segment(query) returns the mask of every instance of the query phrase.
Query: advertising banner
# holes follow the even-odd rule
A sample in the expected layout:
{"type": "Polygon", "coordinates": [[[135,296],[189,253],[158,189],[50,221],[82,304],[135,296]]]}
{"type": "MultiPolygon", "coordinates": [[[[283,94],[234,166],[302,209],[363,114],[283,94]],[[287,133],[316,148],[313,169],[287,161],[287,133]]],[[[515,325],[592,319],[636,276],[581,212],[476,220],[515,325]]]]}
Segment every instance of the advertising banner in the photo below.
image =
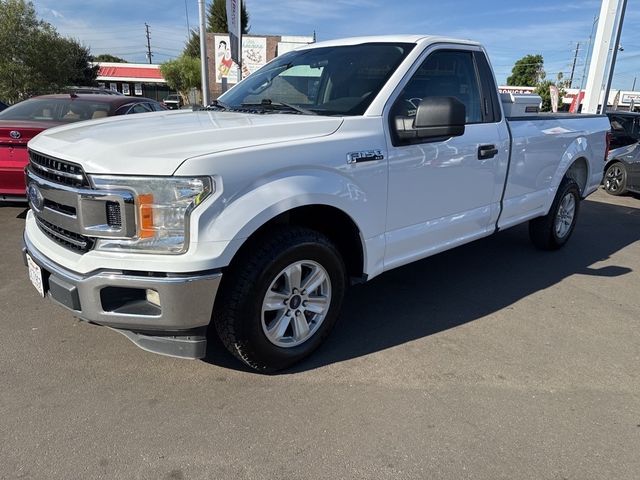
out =
{"type": "Polygon", "coordinates": [[[558,111],[559,95],[559,91],[558,87],[554,85],[550,85],[550,96],[551,102],[552,112],[556,113],[558,111]]]}
{"type": "Polygon", "coordinates": [[[581,90],[573,99],[570,106],[569,112],[572,113],[578,113],[580,109],[580,106],[585,95],[585,91],[581,90]]]}
{"type": "Polygon", "coordinates": [[[227,23],[230,40],[229,45],[231,59],[237,64],[241,62],[240,56],[241,30],[241,0],[227,0],[226,3],[227,23]]]}
{"type": "MultiPolygon", "coordinates": [[[[238,64],[231,58],[230,40],[229,36],[215,35],[214,40],[215,69],[216,83],[221,83],[223,77],[226,77],[229,84],[234,84],[238,82],[238,64]]],[[[266,37],[244,37],[242,48],[242,77],[244,78],[263,66],[267,63],[267,46],[266,37]]]]}

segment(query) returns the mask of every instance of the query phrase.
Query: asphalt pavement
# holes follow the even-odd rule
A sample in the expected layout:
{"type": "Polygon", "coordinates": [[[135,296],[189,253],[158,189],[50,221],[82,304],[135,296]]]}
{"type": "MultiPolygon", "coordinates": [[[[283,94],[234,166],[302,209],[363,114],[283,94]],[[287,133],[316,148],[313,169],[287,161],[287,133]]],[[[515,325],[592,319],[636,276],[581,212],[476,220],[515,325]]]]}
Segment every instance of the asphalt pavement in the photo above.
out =
{"type": "Polygon", "coordinates": [[[19,253],[25,208],[16,204],[0,208],[0,479],[151,479],[155,480],[228,479],[640,479],[640,197],[613,198],[600,191],[583,203],[578,226],[569,244],[557,253],[539,252],[530,245],[525,225],[387,273],[362,286],[352,288],[335,332],[314,356],[295,369],[268,377],[247,371],[217,344],[211,346],[208,362],[173,359],[143,352],[118,333],[76,320],[66,310],[40,298],[29,282],[19,253]]]}

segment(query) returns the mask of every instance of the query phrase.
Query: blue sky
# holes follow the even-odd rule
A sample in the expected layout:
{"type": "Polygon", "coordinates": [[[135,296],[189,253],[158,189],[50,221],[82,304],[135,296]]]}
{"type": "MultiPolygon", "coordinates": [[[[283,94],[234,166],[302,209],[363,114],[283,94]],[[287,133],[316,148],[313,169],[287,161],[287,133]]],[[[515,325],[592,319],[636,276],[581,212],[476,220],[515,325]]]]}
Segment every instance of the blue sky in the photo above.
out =
{"type": "MultiPolygon", "coordinates": [[[[438,34],[482,41],[488,49],[499,82],[504,83],[515,60],[529,53],[541,53],[544,57],[548,78],[555,79],[558,72],[563,72],[568,78],[576,46],[580,42],[578,61],[574,76],[574,86],[579,86],[583,74],[589,38],[595,16],[599,14],[600,4],[599,0],[550,1],[462,0],[458,1],[410,0],[397,1],[381,0],[246,0],[252,34],[311,35],[315,29],[319,40],[361,35],[405,33],[438,34]]],[[[81,0],[38,0],[34,2],[40,16],[54,25],[62,34],[76,38],[89,47],[94,54],[111,53],[132,61],[145,62],[146,39],[144,32],[144,22],[150,25],[154,63],[160,63],[179,55],[187,35],[187,15],[192,28],[198,25],[197,0],[103,0],[96,2],[81,0]]],[[[629,1],[621,43],[625,51],[619,52],[613,88],[631,89],[635,75],[640,76],[640,10],[635,1],[629,1]]],[[[640,77],[636,89],[640,91],[640,77]]]]}

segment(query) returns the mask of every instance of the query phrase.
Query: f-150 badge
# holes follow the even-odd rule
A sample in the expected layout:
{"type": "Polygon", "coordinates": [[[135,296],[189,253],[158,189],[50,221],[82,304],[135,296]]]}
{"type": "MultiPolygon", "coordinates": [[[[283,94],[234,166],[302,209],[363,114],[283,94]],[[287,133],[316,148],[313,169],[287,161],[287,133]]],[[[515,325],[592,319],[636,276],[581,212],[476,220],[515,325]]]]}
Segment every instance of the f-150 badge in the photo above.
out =
{"type": "Polygon", "coordinates": [[[374,150],[369,150],[365,151],[353,152],[347,154],[347,163],[352,164],[371,161],[381,160],[385,159],[382,150],[376,149],[374,150]]]}

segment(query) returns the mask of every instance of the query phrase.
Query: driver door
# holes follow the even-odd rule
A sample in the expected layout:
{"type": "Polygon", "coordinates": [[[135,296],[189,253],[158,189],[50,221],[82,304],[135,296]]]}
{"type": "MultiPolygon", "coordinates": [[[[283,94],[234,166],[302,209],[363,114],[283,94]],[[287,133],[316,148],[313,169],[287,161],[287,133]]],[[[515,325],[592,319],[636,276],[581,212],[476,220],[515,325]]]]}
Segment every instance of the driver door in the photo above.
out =
{"type": "Polygon", "coordinates": [[[388,208],[386,238],[385,269],[392,268],[492,233],[501,207],[500,202],[508,160],[509,136],[501,116],[492,74],[483,52],[478,49],[457,46],[453,48],[443,47],[431,50],[401,89],[388,112],[388,123],[390,131],[388,208]],[[394,119],[396,115],[414,116],[421,100],[427,97],[455,97],[465,105],[466,114],[465,131],[461,136],[449,138],[418,138],[402,141],[394,132],[394,119]],[[491,76],[491,81],[480,81],[479,70],[491,76]]]}

